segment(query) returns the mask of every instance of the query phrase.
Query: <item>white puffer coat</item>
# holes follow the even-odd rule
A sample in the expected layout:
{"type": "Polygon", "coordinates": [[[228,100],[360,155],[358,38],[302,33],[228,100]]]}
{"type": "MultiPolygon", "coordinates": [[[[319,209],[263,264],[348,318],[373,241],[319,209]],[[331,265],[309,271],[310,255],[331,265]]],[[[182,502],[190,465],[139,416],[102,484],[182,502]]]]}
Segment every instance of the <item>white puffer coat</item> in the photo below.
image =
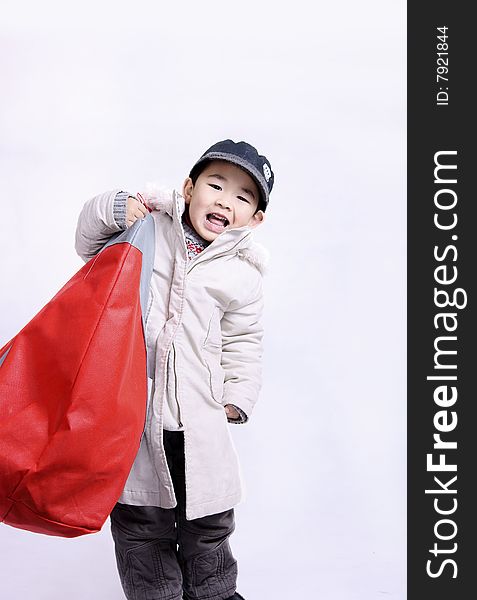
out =
{"type": "MultiPolygon", "coordinates": [[[[138,453],[119,501],[128,504],[174,508],[176,500],[162,442],[162,428],[184,430],[186,469],[186,517],[192,519],[230,509],[242,499],[242,489],[239,463],[231,437],[224,404],[233,404],[250,416],[261,386],[262,331],[262,275],[266,260],[266,249],[252,241],[252,230],[248,227],[224,231],[194,259],[188,261],[181,217],[186,205],[178,191],[167,192],[150,187],[145,196],[155,222],[156,244],[153,273],[151,282],[145,332],[151,378],[146,424],[138,453]]],[[[86,261],[95,255],[110,236],[120,230],[113,217],[113,205],[118,189],[94,197],[86,203],[80,215],[76,233],[76,251],[86,261]]]]}

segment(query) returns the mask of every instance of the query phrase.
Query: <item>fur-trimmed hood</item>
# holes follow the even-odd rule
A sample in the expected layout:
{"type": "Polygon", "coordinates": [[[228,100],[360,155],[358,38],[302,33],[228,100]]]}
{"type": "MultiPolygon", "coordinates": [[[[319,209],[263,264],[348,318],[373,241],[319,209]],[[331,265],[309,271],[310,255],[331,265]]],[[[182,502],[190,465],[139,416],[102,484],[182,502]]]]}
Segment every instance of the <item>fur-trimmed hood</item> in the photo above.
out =
{"type": "MultiPolygon", "coordinates": [[[[149,209],[165,212],[172,217],[174,216],[174,203],[177,202],[177,213],[181,215],[185,209],[185,201],[182,195],[176,190],[162,186],[155,182],[148,182],[145,187],[141,195],[149,209]]],[[[237,252],[238,256],[252,265],[263,275],[267,272],[267,268],[269,261],[269,251],[261,244],[252,240],[248,246],[240,248],[237,252]]],[[[245,227],[240,229],[246,229],[251,230],[251,228],[245,227]]]]}

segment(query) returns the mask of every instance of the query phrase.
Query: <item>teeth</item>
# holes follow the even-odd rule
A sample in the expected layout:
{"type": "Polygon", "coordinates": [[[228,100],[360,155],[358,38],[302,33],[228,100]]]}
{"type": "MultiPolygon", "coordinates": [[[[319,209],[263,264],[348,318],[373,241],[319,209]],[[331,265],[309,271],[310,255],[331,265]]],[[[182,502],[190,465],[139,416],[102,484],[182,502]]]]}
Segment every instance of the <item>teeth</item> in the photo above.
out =
{"type": "Polygon", "coordinates": [[[225,227],[229,222],[228,220],[225,216],[215,213],[210,213],[210,216],[222,221],[224,224],[225,227]]]}

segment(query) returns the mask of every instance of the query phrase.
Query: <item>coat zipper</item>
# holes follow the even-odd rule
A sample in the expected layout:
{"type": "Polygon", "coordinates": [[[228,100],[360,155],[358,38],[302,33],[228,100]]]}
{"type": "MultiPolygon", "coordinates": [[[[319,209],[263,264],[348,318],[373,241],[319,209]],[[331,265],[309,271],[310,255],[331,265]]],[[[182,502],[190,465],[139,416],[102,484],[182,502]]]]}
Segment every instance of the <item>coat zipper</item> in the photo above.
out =
{"type": "Polygon", "coordinates": [[[173,355],[173,359],[174,381],[174,385],[175,397],[178,410],[178,416],[179,426],[183,428],[183,424],[181,420],[181,409],[178,398],[177,374],[176,369],[176,352],[175,348],[174,343],[172,343],[173,355]]]}
{"type": "Polygon", "coordinates": [[[190,273],[193,268],[198,264],[212,260],[219,257],[225,256],[229,254],[232,254],[235,248],[243,241],[243,237],[242,239],[238,241],[235,245],[227,250],[217,254],[211,256],[207,256],[204,258],[203,254],[207,249],[203,250],[199,255],[190,262],[188,266],[186,271],[186,275],[190,273]]]}

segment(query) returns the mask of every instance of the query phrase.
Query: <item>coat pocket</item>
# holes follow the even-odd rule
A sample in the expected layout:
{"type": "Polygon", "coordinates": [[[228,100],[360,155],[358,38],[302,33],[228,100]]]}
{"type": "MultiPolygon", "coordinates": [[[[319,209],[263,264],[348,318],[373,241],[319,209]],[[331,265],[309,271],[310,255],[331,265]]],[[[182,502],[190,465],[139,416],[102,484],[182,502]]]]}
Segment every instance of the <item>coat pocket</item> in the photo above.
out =
{"type": "Polygon", "coordinates": [[[209,379],[211,392],[213,397],[218,403],[222,403],[224,387],[224,370],[221,365],[222,347],[222,334],[220,324],[220,310],[216,307],[211,317],[205,339],[203,343],[203,354],[205,362],[209,372],[209,379]]]}

